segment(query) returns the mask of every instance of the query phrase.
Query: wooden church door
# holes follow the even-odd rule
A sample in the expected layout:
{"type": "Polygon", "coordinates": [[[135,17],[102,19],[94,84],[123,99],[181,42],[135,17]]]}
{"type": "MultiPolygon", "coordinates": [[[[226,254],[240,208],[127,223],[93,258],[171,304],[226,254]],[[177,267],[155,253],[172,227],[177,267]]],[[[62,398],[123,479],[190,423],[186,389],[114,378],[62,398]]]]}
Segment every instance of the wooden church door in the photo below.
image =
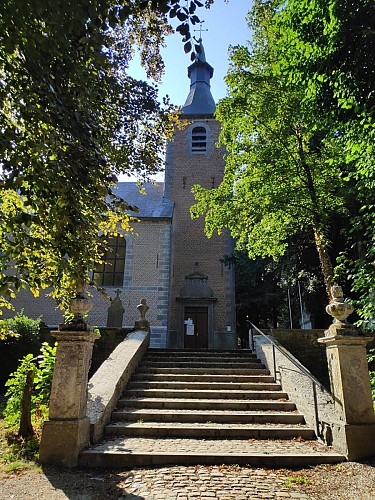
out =
{"type": "Polygon", "coordinates": [[[185,306],[184,311],[184,348],[208,348],[208,307],[185,306]]]}

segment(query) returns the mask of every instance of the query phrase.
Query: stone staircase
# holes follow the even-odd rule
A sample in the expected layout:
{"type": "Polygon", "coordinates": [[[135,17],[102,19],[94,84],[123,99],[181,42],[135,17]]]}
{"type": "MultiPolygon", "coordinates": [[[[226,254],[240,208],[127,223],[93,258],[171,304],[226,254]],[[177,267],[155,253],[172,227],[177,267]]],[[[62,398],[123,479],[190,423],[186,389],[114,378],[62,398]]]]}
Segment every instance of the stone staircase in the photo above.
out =
{"type": "Polygon", "coordinates": [[[112,421],[105,427],[105,441],[82,453],[80,457],[80,466],[117,467],[171,464],[245,464],[260,466],[291,467],[343,461],[345,457],[316,441],[314,431],[304,424],[304,418],[266,368],[250,351],[164,350],[150,348],[132,378],[112,415],[112,421]]]}

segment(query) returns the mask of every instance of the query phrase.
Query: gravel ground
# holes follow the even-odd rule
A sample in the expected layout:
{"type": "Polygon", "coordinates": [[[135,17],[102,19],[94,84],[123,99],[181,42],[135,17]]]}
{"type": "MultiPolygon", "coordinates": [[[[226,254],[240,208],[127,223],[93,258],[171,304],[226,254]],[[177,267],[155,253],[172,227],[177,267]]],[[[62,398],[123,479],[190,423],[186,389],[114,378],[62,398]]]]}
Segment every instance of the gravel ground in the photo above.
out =
{"type": "Polygon", "coordinates": [[[332,499],[363,500],[375,499],[375,458],[371,461],[360,463],[351,462],[335,465],[324,465],[298,470],[274,469],[276,470],[235,466],[178,466],[106,471],[100,470],[66,469],[50,467],[18,474],[4,474],[0,476],[0,499],[29,500],[59,500],[63,499],[80,500],[124,499],[168,500],[177,499],[181,500],[200,499],[243,500],[296,498],[313,500],[320,499],[328,500],[332,499]]]}

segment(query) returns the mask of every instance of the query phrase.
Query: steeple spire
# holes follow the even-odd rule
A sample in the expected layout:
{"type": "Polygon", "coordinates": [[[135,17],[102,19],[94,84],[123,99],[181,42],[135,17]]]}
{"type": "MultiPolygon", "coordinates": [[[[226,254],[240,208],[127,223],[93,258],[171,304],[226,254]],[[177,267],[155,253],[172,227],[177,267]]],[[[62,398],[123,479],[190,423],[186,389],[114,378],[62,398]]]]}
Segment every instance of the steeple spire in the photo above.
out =
{"type": "Polygon", "coordinates": [[[211,115],[215,112],[216,106],[210,90],[210,81],[213,75],[213,68],[207,62],[201,37],[198,42],[200,47],[200,53],[197,52],[195,61],[188,68],[188,76],[190,79],[190,92],[182,109],[182,113],[186,115],[211,115]]]}

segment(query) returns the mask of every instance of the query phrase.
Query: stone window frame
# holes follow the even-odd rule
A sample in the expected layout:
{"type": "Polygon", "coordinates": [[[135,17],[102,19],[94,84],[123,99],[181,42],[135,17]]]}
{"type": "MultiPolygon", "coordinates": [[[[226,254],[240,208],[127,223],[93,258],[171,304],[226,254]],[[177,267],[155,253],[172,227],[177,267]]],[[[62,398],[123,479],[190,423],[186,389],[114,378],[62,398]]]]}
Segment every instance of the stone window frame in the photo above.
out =
{"type": "Polygon", "coordinates": [[[113,287],[122,287],[124,279],[125,266],[127,243],[125,238],[122,234],[115,237],[110,238],[107,245],[110,250],[105,251],[102,258],[103,262],[102,264],[97,264],[93,272],[92,278],[97,286],[108,288],[113,287]]]}
{"type": "Polygon", "coordinates": [[[207,131],[206,127],[202,125],[197,125],[199,126],[194,126],[191,131],[191,151],[195,153],[203,153],[207,151],[207,131]]]}
{"type": "Polygon", "coordinates": [[[213,153],[214,145],[213,132],[209,122],[214,121],[214,120],[199,117],[192,117],[194,121],[190,122],[190,123],[185,133],[186,152],[192,155],[202,155],[209,156],[213,153]],[[206,130],[206,147],[195,151],[192,146],[193,138],[193,130],[201,127],[206,130]]]}

